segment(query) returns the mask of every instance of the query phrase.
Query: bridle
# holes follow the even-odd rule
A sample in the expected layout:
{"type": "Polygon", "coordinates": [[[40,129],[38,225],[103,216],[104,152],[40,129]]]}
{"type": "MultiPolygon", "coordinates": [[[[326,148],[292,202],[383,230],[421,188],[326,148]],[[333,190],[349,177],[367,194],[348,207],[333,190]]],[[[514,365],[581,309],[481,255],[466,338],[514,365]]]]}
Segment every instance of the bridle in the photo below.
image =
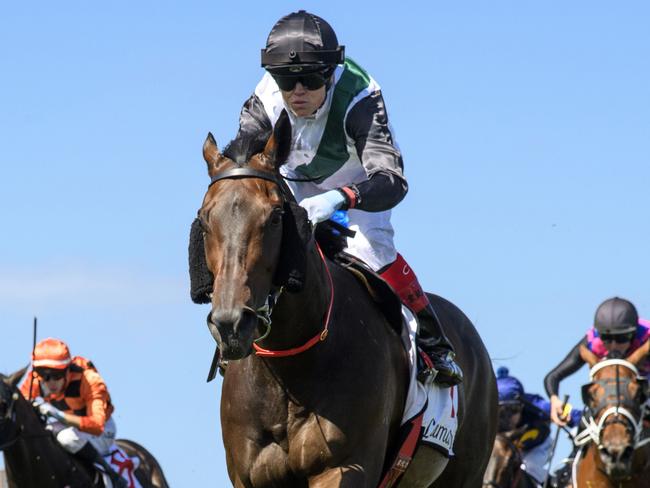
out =
{"type": "Polygon", "coordinates": [[[627,361],[618,359],[612,359],[603,361],[594,365],[590,371],[590,378],[592,382],[583,386],[583,399],[586,405],[590,404],[585,398],[587,390],[594,384],[598,384],[606,391],[602,398],[595,407],[588,406],[588,414],[583,417],[582,421],[586,428],[573,441],[578,447],[593,441],[600,450],[603,446],[601,440],[603,431],[607,426],[615,424],[623,424],[633,435],[633,448],[635,449],[650,441],[650,439],[640,442],[640,438],[643,428],[643,405],[640,406],[641,411],[638,416],[638,421],[633,412],[639,407],[636,401],[628,395],[628,386],[633,380],[629,378],[619,378],[619,367],[623,367],[633,372],[637,380],[644,379],[639,376],[638,369],[632,364],[627,361]],[[616,378],[593,380],[596,373],[607,366],[614,366],[616,370],[616,378]],[[610,406],[604,399],[615,395],[616,405],[610,406]],[[621,403],[621,396],[625,397],[621,403]]]}
{"type": "MultiPolygon", "coordinates": [[[[324,255],[320,247],[316,244],[317,249],[324,265],[330,286],[330,299],[322,330],[299,347],[282,350],[270,350],[261,347],[258,343],[270,335],[271,331],[271,314],[274,306],[283,290],[281,287],[271,291],[263,306],[257,309],[245,305],[241,308],[256,316],[267,326],[264,334],[253,342],[256,355],[264,357],[284,357],[297,355],[309,349],[318,343],[323,341],[328,337],[330,319],[333,306],[334,292],[333,281],[324,255]]],[[[238,167],[219,172],[211,176],[211,181],[208,188],[219,181],[229,179],[255,178],[272,182],[279,187],[283,203],[290,201],[295,202],[293,195],[282,177],[270,172],[247,167],[238,167]]]]}
{"type": "Polygon", "coordinates": [[[522,472],[520,466],[522,462],[522,458],[520,450],[512,439],[503,433],[497,433],[496,437],[503,441],[507,446],[512,455],[508,461],[508,466],[514,464],[516,468],[513,479],[509,486],[504,486],[500,484],[494,479],[482,482],[482,487],[503,488],[512,488],[516,487],[520,480],[522,472]]]}

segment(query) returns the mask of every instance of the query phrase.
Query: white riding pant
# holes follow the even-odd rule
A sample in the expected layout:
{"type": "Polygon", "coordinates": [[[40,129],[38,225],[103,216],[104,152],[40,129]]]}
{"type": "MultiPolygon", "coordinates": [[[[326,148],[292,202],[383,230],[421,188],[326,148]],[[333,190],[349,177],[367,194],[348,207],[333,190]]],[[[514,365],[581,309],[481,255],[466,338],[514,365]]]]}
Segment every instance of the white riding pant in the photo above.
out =
{"type": "MultiPolygon", "coordinates": [[[[397,257],[397,253],[394,242],[394,230],[390,221],[391,217],[391,210],[379,212],[368,212],[360,210],[348,209],[349,228],[357,234],[352,238],[347,238],[347,246],[346,251],[364,262],[372,269],[376,271],[394,262],[397,257]]],[[[323,193],[325,190],[312,183],[298,183],[287,181],[288,185],[292,191],[297,201],[323,193]]]]}
{"type": "Polygon", "coordinates": [[[112,417],[106,421],[103,433],[97,436],[81,431],[75,427],[67,427],[61,430],[55,437],[65,450],[71,453],[76,453],[84,447],[89,442],[93,445],[98,452],[103,456],[108,455],[116,437],[116,425],[112,417]]]}
{"type": "Polygon", "coordinates": [[[539,483],[543,484],[547,476],[547,472],[545,466],[547,462],[549,453],[552,446],[552,436],[549,435],[543,443],[523,453],[522,468],[526,472],[539,483]]]}

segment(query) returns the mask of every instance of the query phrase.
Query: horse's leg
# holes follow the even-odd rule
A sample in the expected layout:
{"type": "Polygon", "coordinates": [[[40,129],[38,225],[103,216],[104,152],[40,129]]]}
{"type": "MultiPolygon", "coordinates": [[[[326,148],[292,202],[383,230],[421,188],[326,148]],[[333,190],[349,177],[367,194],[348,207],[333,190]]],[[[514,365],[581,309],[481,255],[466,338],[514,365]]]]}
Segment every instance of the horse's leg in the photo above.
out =
{"type": "Polygon", "coordinates": [[[368,485],[368,481],[364,470],[359,464],[351,465],[329,469],[318,475],[309,478],[308,483],[309,488],[375,488],[368,485]]]}
{"type": "Polygon", "coordinates": [[[426,488],[434,482],[442,473],[449,462],[448,458],[432,447],[425,445],[421,445],[416,454],[398,485],[401,488],[426,488]]]}

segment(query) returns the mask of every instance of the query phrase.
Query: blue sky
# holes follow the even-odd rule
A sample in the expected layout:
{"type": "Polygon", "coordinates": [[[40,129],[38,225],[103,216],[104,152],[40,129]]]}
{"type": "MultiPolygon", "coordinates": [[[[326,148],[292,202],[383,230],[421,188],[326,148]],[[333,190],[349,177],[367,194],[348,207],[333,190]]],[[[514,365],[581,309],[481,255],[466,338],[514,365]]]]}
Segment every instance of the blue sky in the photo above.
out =
{"type": "MultiPolygon", "coordinates": [[[[74,353],[92,357],[106,379],[115,402],[119,434],[142,442],[157,456],[173,486],[228,486],[219,426],[219,381],[204,383],[214,345],[205,323],[206,308],[189,301],[186,252],[189,227],[208,183],[200,148],[207,132],[212,131],[221,147],[235,134],[240,107],[262,75],[258,54],[272,25],[280,16],[303,7],[331,22],[348,53],[379,81],[404,157],[411,192],[393,213],[397,247],[417,272],[425,288],[454,301],[473,319],[497,365],[507,365],[531,392],[541,392],[543,375],[564,356],[590,324],[597,304],[613,294],[632,299],[643,316],[650,317],[649,262],[650,107],[649,6],[644,2],[372,2],[325,2],[48,2],[10,3],[0,7],[0,323],[2,334],[0,371],[9,372],[26,364],[30,353],[32,316],[39,315],[40,337],[57,336],[68,341],[74,353]]],[[[583,369],[561,387],[578,403],[578,386],[588,378],[583,369]]]]}

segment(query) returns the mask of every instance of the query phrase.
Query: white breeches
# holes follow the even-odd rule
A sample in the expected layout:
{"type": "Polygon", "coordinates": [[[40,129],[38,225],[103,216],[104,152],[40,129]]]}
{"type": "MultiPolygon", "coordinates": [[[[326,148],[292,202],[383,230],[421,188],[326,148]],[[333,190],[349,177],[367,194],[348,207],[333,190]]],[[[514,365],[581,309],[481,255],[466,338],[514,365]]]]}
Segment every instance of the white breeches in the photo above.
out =
{"type": "MultiPolygon", "coordinates": [[[[346,252],[362,260],[372,269],[376,271],[395,261],[397,254],[393,240],[394,232],[391,222],[391,210],[379,212],[369,212],[352,209],[348,211],[350,229],[356,232],[355,237],[346,239],[348,245],[346,252]]],[[[324,193],[330,188],[322,188],[313,183],[307,182],[299,183],[288,181],[287,183],[298,202],[305,198],[324,193]]],[[[335,184],[332,188],[342,185],[332,179],[335,184]]]]}
{"type": "Polygon", "coordinates": [[[112,417],[105,423],[104,431],[101,435],[97,436],[81,431],[74,427],[66,427],[57,434],[56,439],[64,448],[67,451],[74,454],[84,447],[89,441],[103,457],[108,454],[115,439],[116,433],[116,426],[112,417]]]}
{"type": "Polygon", "coordinates": [[[367,212],[353,209],[348,211],[350,222],[350,229],[356,232],[355,238],[347,238],[348,245],[346,252],[362,260],[371,268],[376,271],[395,261],[397,254],[393,240],[394,231],[390,221],[391,211],[377,212],[367,212]]]}

